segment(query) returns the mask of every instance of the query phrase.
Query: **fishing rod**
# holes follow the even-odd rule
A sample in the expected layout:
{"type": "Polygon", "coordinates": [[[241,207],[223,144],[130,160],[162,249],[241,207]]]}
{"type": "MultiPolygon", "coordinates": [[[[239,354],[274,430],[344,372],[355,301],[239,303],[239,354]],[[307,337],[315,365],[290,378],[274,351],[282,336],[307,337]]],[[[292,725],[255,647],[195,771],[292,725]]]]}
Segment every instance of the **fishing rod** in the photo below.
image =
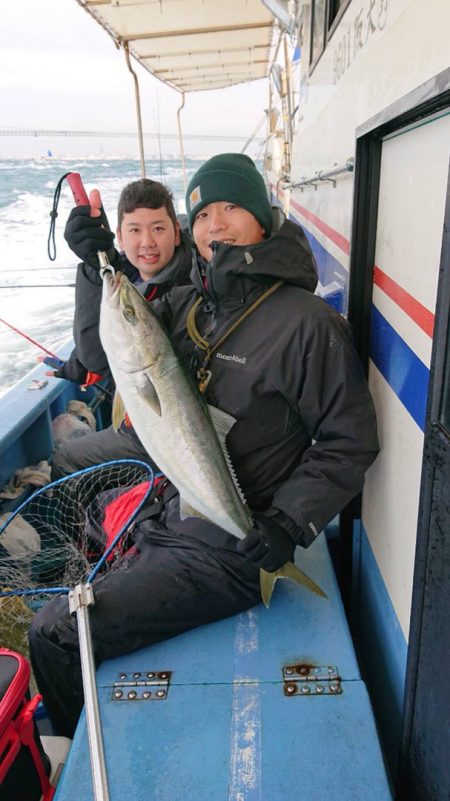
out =
{"type": "MultiPolygon", "coordinates": [[[[54,195],[52,209],[50,213],[51,218],[51,222],[48,240],[48,255],[51,261],[54,261],[56,257],[55,234],[55,225],[58,214],[57,210],[58,206],[62,183],[66,179],[69,184],[76,205],[89,205],[90,202],[81,180],[80,174],[70,172],[63,175],[58,182],[54,195]]],[[[0,285],[0,290],[7,289],[44,288],[75,288],[75,283],[61,284],[56,285],[52,284],[42,284],[0,285]]],[[[50,271],[55,270],[61,271],[61,268],[47,267],[38,268],[39,271],[44,270],[50,271]]],[[[9,270],[8,274],[15,272],[24,272],[21,270],[9,270]]],[[[74,267],[65,268],[64,269],[74,269],[74,267]]]]}
{"type": "Polygon", "coordinates": [[[62,362],[63,360],[51,351],[46,348],[31,337],[5,320],[0,317],[0,323],[2,323],[21,336],[33,344],[53,358],[58,360],[62,362]]]}
{"type": "Polygon", "coordinates": [[[14,289],[35,288],[54,288],[52,289],[61,288],[75,288],[76,285],[71,283],[72,284],[42,284],[20,285],[0,285],[0,289],[14,289]]]}
{"type": "MultiPolygon", "coordinates": [[[[8,327],[13,331],[24,338],[47,354],[52,358],[55,359],[58,364],[53,366],[60,370],[65,361],[42,345],[27,334],[11,324],[2,318],[0,318],[0,323],[2,323],[8,327]]],[[[88,386],[92,386],[98,396],[98,404],[105,398],[111,398],[111,393],[105,387],[96,387],[96,382],[102,377],[97,374],[86,370],[87,376],[86,383],[80,385],[83,391],[88,386]]]]}
{"type": "MultiPolygon", "coordinates": [[[[76,269],[76,265],[68,265],[64,267],[35,267],[34,270],[35,272],[46,271],[51,271],[60,272],[66,270],[72,270],[76,269]]],[[[8,269],[7,272],[8,275],[12,273],[23,273],[25,269],[8,269]]]]}
{"type": "MultiPolygon", "coordinates": [[[[82,205],[91,205],[91,217],[93,208],[100,210],[101,206],[100,195],[95,189],[91,194],[91,198],[89,198],[86,191],[79,173],[68,173],[64,176],[69,184],[73,195],[74,200],[77,206],[82,205]],[[94,193],[98,196],[93,198],[94,193]]],[[[111,266],[106,252],[99,250],[97,254],[100,266],[100,276],[103,276],[104,270],[111,271],[114,275],[114,271],[111,266]]]]}
{"type": "MultiPolygon", "coordinates": [[[[48,253],[50,260],[54,261],[56,257],[55,234],[55,225],[58,214],[57,210],[58,206],[62,183],[66,179],[71,189],[74,200],[76,205],[90,205],[89,197],[86,192],[79,173],[70,172],[63,175],[58,182],[54,195],[53,206],[50,214],[51,218],[51,222],[48,240],[48,253]]],[[[0,285],[0,290],[6,289],[45,288],[76,288],[74,283],[66,284],[34,284],[28,285],[24,284],[18,285],[0,285]]],[[[38,268],[45,270],[60,269],[58,268],[38,268]]]]}
{"type": "MultiPolygon", "coordinates": [[[[17,285],[13,284],[7,285],[0,285],[0,290],[5,290],[9,289],[13,290],[29,288],[49,288],[53,289],[62,288],[75,288],[77,284],[73,283],[64,284],[61,283],[57,284],[23,284],[17,285]]],[[[64,268],[44,267],[37,268],[37,271],[57,271],[61,274],[61,270],[73,270],[77,268],[74,266],[70,265],[64,268]]],[[[23,270],[17,269],[7,271],[8,275],[15,273],[23,273],[23,270]]]]}
{"type": "MultiPolygon", "coordinates": [[[[76,205],[89,205],[89,199],[84,187],[79,173],[66,173],[58,184],[58,198],[62,182],[66,178],[70,186],[76,205]]],[[[0,322],[41,350],[54,360],[55,364],[51,365],[49,361],[50,366],[54,367],[58,370],[61,370],[65,363],[61,358],[27,334],[18,328],[2,318],[0,318],[0,322]]],[[[85,390],[88,386],[92,386],[97,395],[97,406],[104,398],[111,398],[111,393],[104,387],[97,387],[96,383],[101,380],[102,376],[87,370],[86,375],[85,383],[80,385],[82,390],[85,390]]],[[[53,285],[34,284],[30,285],[0,285],[0,289],[46,288],[53,288],[66,287],[75,288],[75,284],[61,284],[53,285]]],[[[106,254],[99,252],[98,256],[102,267],[109,263],[106,254]]],[[[57,214],[57,201],[54,200],[54,206],[51,214],[53,227],[57,214]]]]}
{"type": "MultiPolygon", "coordinates": [[[[91,207],[91,211],[90,216],[97,216],[91,212],[94,210],[100,212],[101,208],[101,202],[99,193],[96,189],[91,193],[91,197],[88,196],[79,173],[73,172],[67,172],[59,180],[54,195],[52,209],[50,213],[51,221],[48,240],[48,255],[51,261],[56,260],[55,229],[58,205],[63,181],[66,180],[70,187],[76,206],[84,205],[91,207]]],[[[103,269],[112,270],[107,255],[104,251],[98,251],[98,257],[101,270],[100,275],[103,269]]],[[[72,287],[72,284],[65,285],[60,283],[58,286],[67,286],[72,287]]],[[[27,288],[25,286],[16,288],[27,288]]],[[[34,285],[37,286],[45,286],[43,285],[34,285]]]]}
{"type": "Polygon", "coordinates": [[[50,212],[51,221],[47,245],[48,256],[51,261],[55,261],[56,257],[56,248],[55,237],[56,219],[58,215],[58,207],[61,190],[63,182],[66,178],[69,184],[76,205],[89,205],[89,199],[82,183],[80,173],[67,172],[59,180],[54,193],[52,208],[50,212]]]}

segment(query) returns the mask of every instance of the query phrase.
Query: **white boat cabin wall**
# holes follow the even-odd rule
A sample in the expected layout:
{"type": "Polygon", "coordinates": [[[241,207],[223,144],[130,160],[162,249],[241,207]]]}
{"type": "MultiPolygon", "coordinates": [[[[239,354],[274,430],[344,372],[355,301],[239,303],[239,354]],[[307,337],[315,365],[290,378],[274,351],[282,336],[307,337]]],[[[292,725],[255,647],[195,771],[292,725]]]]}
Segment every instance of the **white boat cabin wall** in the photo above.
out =
{"type": "Polygon", "coordinates": [[[339,2],[290,3],[297,25],[287,54],[279,51],[271,85],[270,132],[265,167],[272,196],[305,230],[319,265],[319,294],[350,319],[367,372],[377,411],[382,451],[368,474],[361,502],[361,513],[343,525],[342,537],[352,540],[351,587],[347,584],[349,612],[361,662],[365,671],[392,773],[396,775],[400,758],[399,792],[407,798],[443,798],[450,790],[443,775],[444,745],[428,730],[420,740],[419,728],[432,726],[423,710],[430,701],[424,687],[448,641],[448,626],[441,627],[443,610],[448,608],[449,580],[434,582],[431,553],[438,549],[445,560],[449,548],[438,529],[450,530],[448,456],[442,462],[442,450],[448,453],[448,295],[449,269],[447,245],[450,141],[449,54],[447,34],[450,24],[450,4],[417,0],[355,0],[339,2]],[[429,782],[436,783],[436,796],[426,795],[429,782]],[[405,790],[408,770],[417,777],[405,790]],[[434,652],[430,642],[438,638],[440,644],[434,652]]]}

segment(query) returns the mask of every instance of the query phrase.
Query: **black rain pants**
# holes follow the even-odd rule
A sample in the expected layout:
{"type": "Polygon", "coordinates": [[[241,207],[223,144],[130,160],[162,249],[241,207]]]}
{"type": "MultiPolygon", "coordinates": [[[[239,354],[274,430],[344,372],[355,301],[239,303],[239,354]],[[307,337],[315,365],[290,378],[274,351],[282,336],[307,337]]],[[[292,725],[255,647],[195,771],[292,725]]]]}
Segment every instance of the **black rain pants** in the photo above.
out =
{"type": "MultiPolygon", "coordinates": [[[[235,550],[236,539],[212,525],[212,532],[221,531],[222,544],[213,546],[191,536],[170,530],[156,520],[141,521],[136,531],[135,549],[123,558],[120,565],[94,580],[95,605],[89,609],[95,662],[97,666],[103,661],[172,637],[195,627],[244,611],[260,602],[259,570],[235,550]]],[[[76,618],[69,613],[67,595],[50,600],[36,615],[29,632],[31,662],[37,683],[52,723],[59,734],[72,737],[84,702],[76,618]]],[[[203,529],[206,521],[198,521],[203,529]]]]}
{"type": "Polygon", "coordinates": [[[51,482],[79,470],[116,459],[136,459],[144,461],[153,467],[154,465],[148,454],[145,450],[133,428],[122,427],[116,431],[112,425],[106,429],[79,437],[68,441],[57,448],[52,458],[51,471],[51,482]]]}

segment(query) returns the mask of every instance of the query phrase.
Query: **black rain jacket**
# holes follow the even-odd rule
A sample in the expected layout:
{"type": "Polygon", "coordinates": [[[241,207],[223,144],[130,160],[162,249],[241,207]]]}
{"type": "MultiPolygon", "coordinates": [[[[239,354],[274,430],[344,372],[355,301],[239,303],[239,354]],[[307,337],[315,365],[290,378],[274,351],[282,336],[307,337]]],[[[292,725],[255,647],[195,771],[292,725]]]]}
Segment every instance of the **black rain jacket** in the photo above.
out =
{"type": "Polygon", "coordinates": [[[378,452],[375,412],[361,364],[353,344],[349,324],[323,300],[313,294],[318,281],[315,261],[302,228],[284,218],[279,210],[274,209],[274,230],[270,238],[250,246],[231,246],[216,242],[213,260],[204,266],[194,254],[191,286],[174,288],[153,306],[165,323],[173,342],[193,370],[201,366],[204,352],[194,345],[186,330],[187,314],[200,295],[202,300],[196,314],[197,330],[213,345],[267,288],[281,278],[284,283],[259,306],[215,351],[208,366],[211,375],[205,394],[207,401],[234,416],[236,421],[227,438],[228,450],[242,489],[250,507],[255,510],[280,510],[286,529],[298,544],[309,545],[324,527],[362,489],[365,473],[378,452]]]}

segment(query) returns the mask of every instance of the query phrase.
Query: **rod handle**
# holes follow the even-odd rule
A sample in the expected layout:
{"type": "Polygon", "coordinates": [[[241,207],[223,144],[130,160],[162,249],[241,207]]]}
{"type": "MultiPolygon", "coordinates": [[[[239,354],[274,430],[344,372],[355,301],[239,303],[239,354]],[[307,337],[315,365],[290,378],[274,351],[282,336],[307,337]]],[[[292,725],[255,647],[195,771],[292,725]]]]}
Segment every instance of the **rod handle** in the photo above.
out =
{"type": "Polygon", "coordinates": [[[83,184],[80,174],[74,172],[67,175],[67,180],[72,191],[73,197],[76,205],[90,205],[90,201],[83,184]]]}

